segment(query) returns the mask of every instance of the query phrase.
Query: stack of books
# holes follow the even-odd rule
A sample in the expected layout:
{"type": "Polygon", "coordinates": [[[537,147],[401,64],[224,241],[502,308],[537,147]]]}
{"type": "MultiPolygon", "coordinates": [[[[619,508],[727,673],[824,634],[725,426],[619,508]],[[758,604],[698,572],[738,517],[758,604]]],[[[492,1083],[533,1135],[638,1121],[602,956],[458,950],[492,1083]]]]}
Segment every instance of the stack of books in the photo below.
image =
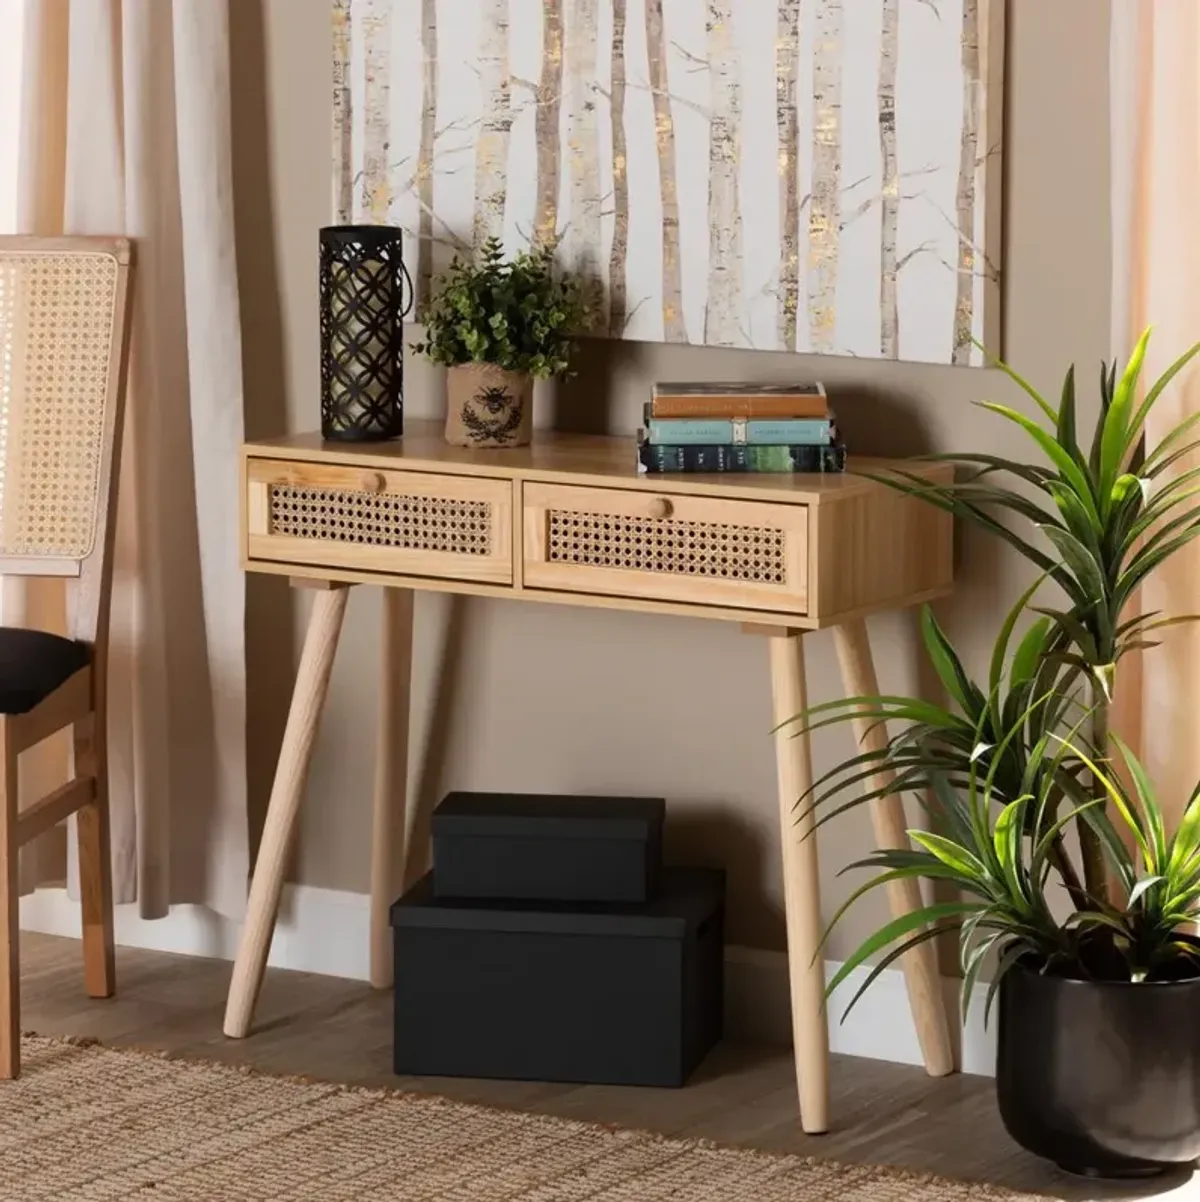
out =
{"type": "Polygon", "coordinates": [[[644,427],[638,431],[637,456],[639,473],[784,472],[840,472],[846,468],[846,450],[840,441],[823,384],[797,385],[727,384],[657,384],[645,412],[644,427]]]}

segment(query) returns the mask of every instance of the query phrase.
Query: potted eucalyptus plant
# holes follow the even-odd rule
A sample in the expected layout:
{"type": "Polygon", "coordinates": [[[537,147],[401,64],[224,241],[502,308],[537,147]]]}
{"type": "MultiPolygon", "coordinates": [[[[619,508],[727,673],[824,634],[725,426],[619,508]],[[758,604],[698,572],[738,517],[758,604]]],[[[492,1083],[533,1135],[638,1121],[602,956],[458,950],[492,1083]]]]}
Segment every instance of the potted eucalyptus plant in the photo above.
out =
{"type": "Polygon", "coordinates": [[[830,923],[867,892],[905,877],[941,882],[953,895],[888,923],[854,951],[830,984],[831,991],[875,956],[863,989],[906,950],[948,929],[958,931],[964,1011],[980,980],[990,976],[984,1009],[999,1001],[997,1088],[1003,1122],[1019,1144],[1074,1171],[1107,1175],[1138,1174],[1200,1157],[1200,944],[1191,933],[1200,917],[1200,787],[1174,808],[1183,814],[1172,832],[1147,771],[1109,727],[1117,665],[1127,653],[1155,647],[1154,632],[1191,616],[1136,611],[1130,604],[1136,589],[1161,563],[1200,534],[1200,468],[1185,466],[1199,446],[1200,413],[1184,419],[1153,446],[1145,445],[1145,420],[1169,383],[1200,349],[1193,346],[1138,398],[1148,332],[1123,371],[1101,370],[1099,416],[1088,440],[1077,431],[1074,369],[1068,373],[1057,408],[1003,364],[996,363],[1030,395],[1042,421],[992,402],[982,407],[1025,430],[1037,455],[1029,462],[971,453],[934,456],[959,465],[954,483],[936,485],[903,471],[876,478],[1000,536],[1033,563],[1039,574],[1001,624],[986,680],[975,681],[928,608],[921,615],[924,648],[946,694],[946,705],[900,696],[857,697],[814,706],[796,720],[807,731],[862,716],[895,724],[885,747],[861,752],[819,778],[799,805],[814,808],[817,825],[884,792],[912,793],[930,814],[929,831],[913,830],[909,849],[878,851],[851,867],[872,872],[830,923]]]}
{"type": "Polygon", "coordinates": [[[413,348],[447,369],[446,441],[454,445],[480,448],[526,446],[531,439],[533,380],[567,374],[573,346],[572,335],[583,327],[587,313],[581,281],[555,269],[552,248],[520,253],[506,262],[499,239],[485,241],[473,263],[456,256],[446,274],[438,280],[435,292],[424,314],[425,339],[413,348]]]}

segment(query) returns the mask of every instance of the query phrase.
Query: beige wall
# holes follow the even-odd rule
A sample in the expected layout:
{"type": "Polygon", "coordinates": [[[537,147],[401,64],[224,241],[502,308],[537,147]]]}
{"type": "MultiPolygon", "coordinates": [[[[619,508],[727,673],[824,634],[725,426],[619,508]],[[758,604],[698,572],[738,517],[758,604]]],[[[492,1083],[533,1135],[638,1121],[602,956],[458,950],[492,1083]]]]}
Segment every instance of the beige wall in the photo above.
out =
{"type": "MultiPolygon", "coordinates": [[[[669,850],[678,858],[724,865],[730,873],[730,938],[763,948],[783,945],[766,648],[734,626],[680,619],[424,596],[417,601],[412,794],[426,810],[448,788],[662,794],[669,800],[669,850]]],[[[1053,392],[1072,358],[1089,382],[1107,346],[1109,322],[1107,0],[1014,0],[1009,9],[1005,353],[1032,380],[1053,392]]],[[[249,435],[313,429],[318,423],[316,229],[329,218],[328,0],[237,0],[234,9],[235,153],[249,435]]],[[[591,342],[580,357],[580,380],[539,397],[540,421],[629,434],[654,379],[818,375],[828,383],[853,451],[882,454],[934,449],[1024,450],[1003,424],[971,408],[970,400],[1015,398],[995,372],[627,343],[591,342]]],[[[360,588],[354,592],[308,792],[296,877],[309,885],[366,890],[379,596],[360,588]]],[[[252,794],[260,822],[301,634],[304,600],[276,581],[253,579],[248,620],[252,794]]],[[[1024,577],[1024,569],[990,542],[968,535],[960,541],[960,590],[938,613],[981,671],[997,624],[1024,577]]],[[[921,688],[911,616],[885,616],[870,623],[885,691],[921,688]]],[[[827,908],[846,891],[835,870],[868,847],[868,817],[861,812],[827,829],[822,845],[827,908]]],[[[407,408],[416,416],[439,413],[442,380],[434,370],[416,361],[408,364],[407,408]]],[[[825,700],[839,687],[830,638],[820,633],[808,639],[812,699],[825,700]]],[[[816,743],[818,769],[851,751],[845,733],[816,743]]],[[[838,955],[878,912],[865,904],[832,945],[838,955]]]]}

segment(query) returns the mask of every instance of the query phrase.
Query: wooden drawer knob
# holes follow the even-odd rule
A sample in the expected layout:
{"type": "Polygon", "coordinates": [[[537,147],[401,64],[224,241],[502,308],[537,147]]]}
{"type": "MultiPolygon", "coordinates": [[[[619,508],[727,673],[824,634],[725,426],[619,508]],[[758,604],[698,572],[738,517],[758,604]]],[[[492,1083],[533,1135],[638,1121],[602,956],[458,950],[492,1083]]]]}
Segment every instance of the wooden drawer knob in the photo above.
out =
{"type": "Polygon", "coordinates": [[[650,501],[649,508],[649,516],[653,519],[665,519],[670,517],[673,512],[673,504],[670,499],[663,497],[655,497],[650,501]]]}
{"type": "Polygon", "coordinates": [[[382,493],[385,489],[387,484],[386,478],[381,472],[364,472],[361,478],[361,486],[364,491],[376,494],[382,493]]]}

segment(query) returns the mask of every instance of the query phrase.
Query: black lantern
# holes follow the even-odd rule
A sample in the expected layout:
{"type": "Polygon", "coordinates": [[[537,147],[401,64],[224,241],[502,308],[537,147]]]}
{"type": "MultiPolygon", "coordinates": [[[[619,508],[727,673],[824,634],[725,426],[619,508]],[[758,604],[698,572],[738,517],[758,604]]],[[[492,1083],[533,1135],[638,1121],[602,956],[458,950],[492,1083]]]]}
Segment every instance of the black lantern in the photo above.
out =
{"type": "Polygon", "coordinates": [[[349,225],[322,228],[320,234],[322,437],[329,440],[362,441],[396,438],[403,434],[403,320],[412,304],[412,283],[402,263],[402,232],[390,226],[349,225]]]}

